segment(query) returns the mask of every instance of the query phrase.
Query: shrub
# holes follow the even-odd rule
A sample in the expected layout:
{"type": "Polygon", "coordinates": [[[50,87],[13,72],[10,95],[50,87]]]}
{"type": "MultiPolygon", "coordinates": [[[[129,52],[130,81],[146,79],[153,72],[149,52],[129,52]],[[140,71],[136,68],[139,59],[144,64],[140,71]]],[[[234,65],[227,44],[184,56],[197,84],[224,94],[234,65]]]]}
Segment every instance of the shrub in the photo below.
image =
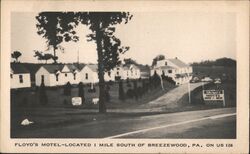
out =
{"type": "Polygon", "coordinates": [[[104,97],[105,101],[109,102],[110,98],[110,96],[109,92],[110,88],[109,83],[106,83],[104,89],[104,97]]]}
{"type": "Polygon", "coordinates": [[[124,100],[125,98],[123,86],[123,82],[121,81],[119,81],[119,98],[120,100],[124,100]]]}
{"type": "Polygon", "coordinates": [[[137,81],[135,80],[133,81],[134,87],[134,96],[136,100],[138,99],[138,95],[137,86],[137,81]]]}
{"type": "Polygon", "coordinates": [[[40,104],[45,105],[48,103],[48,98],[46,92],[45,86],[43,82],[42,81],[39,91],[39,96],[40,104]]]}
{"type": "Polygon", "coordinates": [[[67,82],[64,87],[64,95],[68,96],[71,95],[71,90],[72,86],[71,86],[70,82],[67,82]]]}
{"type": "Polygon", "coordinates": [[[68,101],[65,99],[64,98],[63,103],[65,106],[68,105],[68,101]]]}
{"type": "Polygon", "coordinates": [[[82,82],[81,81],[78,85],[78,96],[81,97],[83,103],[85,101],[84,92],[84,87],[82,82]]]}
{"type": "Polygon", "coordinates": [[[126,93],[127,97],[129,98],[133,98],[134,96],[133,91],[134,93],[133,89],[128,89],[126,93]]]}

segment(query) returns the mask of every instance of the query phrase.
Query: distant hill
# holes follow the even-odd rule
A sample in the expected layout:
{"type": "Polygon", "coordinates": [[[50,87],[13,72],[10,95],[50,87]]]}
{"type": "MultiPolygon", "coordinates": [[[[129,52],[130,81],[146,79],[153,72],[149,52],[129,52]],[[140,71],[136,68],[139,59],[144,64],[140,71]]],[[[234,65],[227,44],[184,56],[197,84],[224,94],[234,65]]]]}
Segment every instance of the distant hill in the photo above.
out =
{"type": "Polygon", "coordinates": [[[207,60],[199,62],[195,62],[190,65],[195,66],[216,66],[231,67],[236,67],[236,60],[224,57],[225,58],[220,58],[213,61],[211,60],[207,60]]]}

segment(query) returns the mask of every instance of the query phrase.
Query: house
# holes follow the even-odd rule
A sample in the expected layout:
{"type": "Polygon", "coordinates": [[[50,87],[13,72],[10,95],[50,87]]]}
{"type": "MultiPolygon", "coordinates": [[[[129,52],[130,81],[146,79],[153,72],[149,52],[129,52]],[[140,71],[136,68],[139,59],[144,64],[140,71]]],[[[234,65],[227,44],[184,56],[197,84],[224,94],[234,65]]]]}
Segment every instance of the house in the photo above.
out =
{"type": "Polygon", "coordinates": [[[150,67],[146,65],[138,65],[138,66],[140,70],[140,78],[145,79],[149,78],[150,76],[150,67]]]}
{"type": "Polygon", "coordinates": [[[40,86],[43,81],[45,85],[50,87],[53,86],[57,86],[64,85],[68,82],[70,82],[72,84],[77,84],[79,83],[81,78],[80,75],[79,71],[76,66],[75,66],[72,64],[67,64],[63,65],[59,64],[47,64],[49,65],[44,65],[39,68],[35,75],[35,80],[36,86],[40,86]]]}
{"type": "MultiPolygon", "coordinates": [[[[96,64],[88,64],[86,65],[82,68],[80,72],[81,76],[81,82],[86,83],[95,83],[99,82],[98,73],[98,65],[96,64]]],[[[104,76],[104,80],[107,81],[113,81],[115,80],[115,76],[113,72],[114,71],[109,71],[111,72],[105,72],[104,76]]]]}
{"type": "Polygon", "coordinates": [[[124,79],[122,80],[129,79],[139,79],[141,76],[140,68],[134,64],[128,64],[126,65],[122,65],[115,68],[114,69],[115,78],[118,79],[124,79]]]}
{"type": "Polygon", "coordinates": [[[23,88],[26,88],[31,87],[31,83],[30,72],[21,64],[11,64],[11,70],[10,75],[11,85],[10,83],[11,89],[23,88]]]}
{"type": "Polygon", "coordinates": [[[153,76],[155,72],[156,73],[159,75],[164,75],[170,77],[175,81],[177,85],[187,83],[192,79],[192,71],[193,73],[192,67],[186,64],[177,58],[172,58],[174,59],[166,59],[158,61],[157,61],[156,65],[151,68],[151,70],[150,75],[153,76]]]}

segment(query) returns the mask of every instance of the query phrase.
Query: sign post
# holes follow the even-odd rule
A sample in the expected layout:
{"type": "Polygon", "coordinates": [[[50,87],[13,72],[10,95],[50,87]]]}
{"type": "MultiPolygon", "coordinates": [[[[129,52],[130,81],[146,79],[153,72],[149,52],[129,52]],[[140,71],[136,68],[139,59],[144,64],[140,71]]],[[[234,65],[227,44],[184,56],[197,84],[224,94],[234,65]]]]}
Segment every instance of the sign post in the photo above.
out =
{"type": "Polygon", "coordinates": [[[223,107],[224,107],[226,106],[225,101],[224,90],[203,90],[203,97],[204,101],[223,101],[223,107]]]}

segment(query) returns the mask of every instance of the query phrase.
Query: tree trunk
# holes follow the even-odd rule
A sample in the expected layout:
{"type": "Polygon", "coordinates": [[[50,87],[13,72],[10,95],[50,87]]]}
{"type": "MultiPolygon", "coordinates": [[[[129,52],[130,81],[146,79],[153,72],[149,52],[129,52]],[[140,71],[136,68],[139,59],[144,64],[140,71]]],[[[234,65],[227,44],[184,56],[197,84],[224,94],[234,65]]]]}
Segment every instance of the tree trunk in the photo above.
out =
{"type": "Polygon", "coordinates": [[[54,46],[53,50],[54,54],[54,60],[53,58],[55,65],[57,63],[56,58],[56,50],[54,46]]]}
{"type": "Polygon", "coordinates": [[[103,55],[102,48],[103,50],[102,39],[102,32],[99,30],[102,28],[98,27],[96,30],[96,40],[98,56],[98,70],[99,86],[99,113],[104,113],[106,112],[105,97],[105,87],[104,72],[103,55]]]}

